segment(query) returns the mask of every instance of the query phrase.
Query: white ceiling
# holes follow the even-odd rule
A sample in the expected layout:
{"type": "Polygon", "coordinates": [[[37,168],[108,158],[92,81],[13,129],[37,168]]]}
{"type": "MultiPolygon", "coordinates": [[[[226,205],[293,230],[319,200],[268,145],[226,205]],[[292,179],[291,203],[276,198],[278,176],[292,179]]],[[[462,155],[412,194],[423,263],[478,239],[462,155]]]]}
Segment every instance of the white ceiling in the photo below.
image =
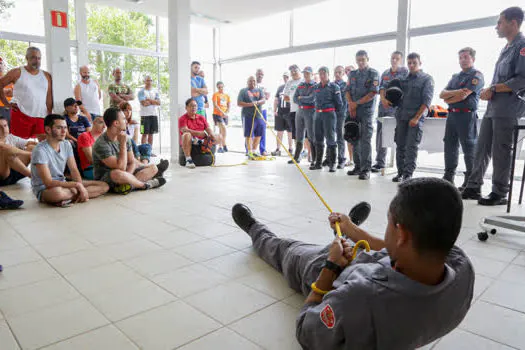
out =
{"type": "MultiPolygon", "coordinates": [[[[205,17],[236,23],[245,21],[259,17],[262,17],[325,1],[326,0],[265,0],[261,1],[253,0],[190,0],[193,13],[204,15],[205,17]]],[[[135,0],[86,0],[91,3],[97,3],[145,13],[155,15],[167,17],[168,9],[168,1],[178,1],[176,0],[144,0],[140,3],[136,3],[135,0]]],[[[211,22],[194,17],[196,22],[211,22]]]]}

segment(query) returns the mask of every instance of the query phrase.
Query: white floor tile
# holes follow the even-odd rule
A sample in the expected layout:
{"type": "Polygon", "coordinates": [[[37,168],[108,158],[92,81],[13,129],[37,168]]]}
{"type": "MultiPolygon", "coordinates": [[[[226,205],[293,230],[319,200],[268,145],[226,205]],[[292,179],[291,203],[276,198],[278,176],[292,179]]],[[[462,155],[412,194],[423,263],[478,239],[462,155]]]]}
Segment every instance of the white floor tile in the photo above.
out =
{"type": "Polygon", "coordinates": [[[55,257],[70,254],[75,252],[90,249],[94,246],[86,240],[79,238],[72,238],[57,242],[50,242],[37,245],[34,246],[35,249],[46,258],[55,257]]]}
{"type": "Polygon", "coordinates": [[[44,261],[38,261],[36,262],[28,263],[5,268],[1,274],[0,272],[0,290],[16,287],[47,279],[59,275],[44,261]]]}
{"type": "Polygon", "coordinates": [[[116,261],[117,259],[98,248],[82,251],[49,259],[49,263],[62,274],[67,274],[88,269],[116,261]]]}
{"type": "Polygon", "coordinates": [[[195,262],[201,262],[205,261],[221,256],[225,255],[230,254],[236,251],[236,250],[232,248],[218,242],[208,239],[204,239],[204,240],[186,245],[173,248],[173,251],[195,262]]]}
{"type": "Polygon", "coordinates": [[[507,267],[508,263],[503,262],[487,258],[470,255],[469,257],[474,267],[474,271],[478,274],[484,275],[488,277],[495,278],[499,276],[504,270],[507,267]]]}
{"type": "Polygon", "coordinates": [[[452,332],[446,336],[442,338],[436,346],[431,349],[434,350],[461,350],[465,349],[488,350],[511,350],[512,348],[507,346],[479,336],[459,329],[457,329],[452,332]]]}
{"type": "Polygon", "coordinates": [[[278,272],[272,268],[267,268],[253,274],[250,274],[237,280],[239,282],[279,300],[286,298],[295,294],[295,291],[289,287],[284,277],[278,272]]]}
{"type": "Polygon", "coordinates": [[[0,251],[1,263],[3,267],[8,267],[26,263],[42,260],[42,258],[32,247],[26,246],[27,247],[17,248],[18,249],[0,251]]]}
{"type": "Polygon", "coordinates": [[[468,256],[474,255],[508,263],[515,259],[518,254],[519,254],[519,250],[500,247],[495,245],[490,242],[481,242],[477,240],[471,240],[461,246],[468,256]]]}
{"type": "Polygon", "coordinates": [[[0,343],[2,350],[19,350],[20,348],[13,335],[9,327],[5,321],[0,321],[0,343]]]}
{"type": "Polygon", "coordinates": [[[231,325],[230,328],[264,348],[275,350],[286,350],[301,349],[295,338],[295,322],[297,315],[297,310],[283,303],[278,303],[251,315],[231,325]]]}
{"type": "Polygon", "coordinates": [[[217,286],[216,287],[195,295],[186,298],[185,301],[201,311],[217,320],[223,324],[228,324],[248,315],[269,305],[277,301],[276,300],[255,290],[238,283],[230,282],[229,283],[217,286]],[[228,299],[235,302],[225,304],[223,301],[228,299]]]}
{"type": "Polygon", "coordinates": [[[122,261],[130,267],[139,273],[145,276],[150,277],[160,274],[169,272],[191,264],[194,262],[171,251],[162,251],[122,261]]]}
{"type": "Polygon", "coordinates": [[[485,293],[481,296],[481,300],[518,311],[525,313],[525,284],[520,284],[513,282],[509,282],[498,280],[489,287],[485,293]]]}
{"type": "Polygon", "coordinates": [[[525,267],[525,252],[521,252],[513,261],[512,264],[513,264],[525,267]]]}
{"type": "Polygon", "coordinates": [[[14,333],[24,349],[36,349],[108,324],[108,320],[105,318],[84,299],[77,299],[62,304],[19,316],[11,319],[9,321],[14,333]]]}
{"type": "Polygon", "coordinates": [[[72,338],[41,349],[44,350],[96,350],[138,350],[138,348],[120,331],[114,326],[110,325],[89,332],[72,338]]]}
{"type": "Polygon", "coordinates": [[[125,318],[139,313],[168,303],[175,300],[174,296],[151,282],[145,280],[135,283],[122,284],[114,288],[104,290],[89,297],[89,301],[110,320],[114,322],[121,320],[125,318]]]}
{"type": "Polygon", "coordinates": [[[516,283],[520,283],[525,284],[525,266],[522,266],[510,264],[503,272],[499,277],[502,280],[516,283]]]}
{"type": "Polygon", "coordinates": [[[142,349],[148,350],[173,349],[187,343],[215,330],[220,328],[220,324],[180,300],[175,302],[141,314],[132,317],[118,323],[117,326],[120,329],[142,349]]]}
{"type": "Polygon", "coordinates": [[[139,238],[132,241],[122,243],[107,245],[102,248],[101,247],[102,251],[118,260],[123,260],[145,255],[156,252],[159,252],[163,249],[158,245],[153,243],[145,239],[139,238]]]}
{"type": "Polygon", "coordinates": [[[261,350],[261,348],[253,343],[227,328],[222,328],[180,348],[178,350],[200,350],[217,349],[240,350],[261,350]]]}
{"type": "Polygon", "coordinates": [[[474,292],[474,298],[477,298],[484,293],[489,286],[490,285],[496,280],[482,275],[478,274],[477,273],[475,277],[474,292]]]}
{"type": "Polygon", "coordinates": [[[248,254],[244,252],[237,252],[232,254],[231,254],[207,261],[204,264],[208,267],[230,277],[237,278],[242,277],[248,274],[257,272],[269,266],[259,258],[251,254],[248,254]]]}
{"type": "Polygon", "coordinates": [[[297,309],[299,311],[303,306],[305,302],[306,298],[306,297],[301,294],[297,293],[296,293],[291,296],[282,300],[282,302],[297,309]]]}
{"type": "Polygon", "coordinates": [[[252,241],[250,237],[245,233],[239,229],[235,232],[224,236],[216,237],[214,240],[227,246],[240,250],[245,249],[252,246],[252,241]]]}
{"type": "Polygon", "coordinates": [[[166,232],[145,232],[140,235],[164,248],[168,249],[197,242],[203,241],[204,239],[201,235],[191,232],[181,228],[176,228],[166,232]]]}

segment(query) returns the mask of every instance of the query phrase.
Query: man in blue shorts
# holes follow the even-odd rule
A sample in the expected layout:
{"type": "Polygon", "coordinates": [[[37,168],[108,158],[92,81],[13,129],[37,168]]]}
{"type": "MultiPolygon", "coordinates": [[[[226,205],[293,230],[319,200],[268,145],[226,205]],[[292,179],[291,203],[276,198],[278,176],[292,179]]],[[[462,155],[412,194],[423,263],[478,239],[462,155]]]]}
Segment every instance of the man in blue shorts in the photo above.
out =
{"type": "Polygon", "coordinates": [[[256,81],[254,76],[249,76],[247,83],[247,88],[242,89],[239,93],[237,103],[242,109],[241,113],[244,127],[244,136],[246,139],[246,144],[248,155],[259,156],[259,144],[266,127],[265,122],[261,119],[261,115],[257,111],[255,107],[263,105],[266,101],[263,90],[256,88],[256,81]]]}

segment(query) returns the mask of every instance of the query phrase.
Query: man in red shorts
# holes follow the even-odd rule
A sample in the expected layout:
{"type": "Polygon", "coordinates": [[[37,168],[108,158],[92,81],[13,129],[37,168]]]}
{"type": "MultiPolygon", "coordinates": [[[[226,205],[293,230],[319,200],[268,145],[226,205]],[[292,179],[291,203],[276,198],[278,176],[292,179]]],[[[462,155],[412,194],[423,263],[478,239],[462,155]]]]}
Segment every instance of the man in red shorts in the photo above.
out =
{"type": "Polygon", "coordinates": [[[52,113],[53,100],[52,97],[52,80],[50,74],[40,69],[41,63],[41,50],[35,47],[29,47],[26,52],[27,65],[13,69],[0,79],[0,99],[6,108],[10,108],[11,122],[11,131],[13,135],[26,139],[35,137],[45,134],[44,127],[44,120],[45,116],[52,113]],[[4,93],[3,88],[10,84],[14,84],[12,102],[8,102],[4,93]]]}

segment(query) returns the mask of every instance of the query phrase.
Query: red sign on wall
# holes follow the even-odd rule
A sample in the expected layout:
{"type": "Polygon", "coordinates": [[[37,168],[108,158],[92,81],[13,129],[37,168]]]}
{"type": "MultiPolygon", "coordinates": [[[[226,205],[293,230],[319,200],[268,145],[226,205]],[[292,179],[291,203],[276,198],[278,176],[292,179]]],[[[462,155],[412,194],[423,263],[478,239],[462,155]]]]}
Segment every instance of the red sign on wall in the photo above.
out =
{"type": "Polygon", "coordinates": [[[53,27],[66,28],[68,27],[67,18],[67,14],[66,12],[54,11],[55,10],[51,11],[51,19],[52,25],[53,27]]]}

